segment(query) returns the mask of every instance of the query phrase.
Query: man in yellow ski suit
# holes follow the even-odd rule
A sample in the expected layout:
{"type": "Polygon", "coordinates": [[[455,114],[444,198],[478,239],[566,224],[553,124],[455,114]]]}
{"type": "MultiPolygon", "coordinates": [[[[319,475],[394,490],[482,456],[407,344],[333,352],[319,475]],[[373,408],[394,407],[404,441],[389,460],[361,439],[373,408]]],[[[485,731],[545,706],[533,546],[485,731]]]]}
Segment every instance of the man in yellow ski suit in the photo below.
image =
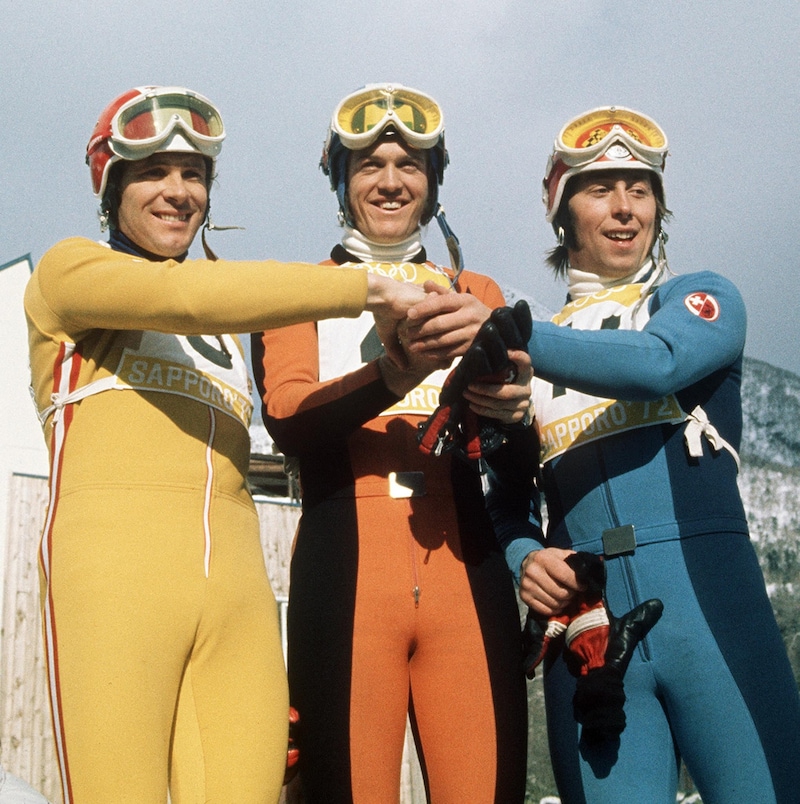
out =
{"type": "Polygon", "coordinates": [[[184,259],[208,210],[208,190],[224,132],[219,114],[208,100],[183,88],[146,87],[125,93],[108,107],[99,120],[87,152],[95,189],[112,230],[108,245],[76,237],[62,241],[46,253],[32,274],[25,296],[34,397],[51,454],[50,501],[41,547],[42,601],[51,700],[64,803],[165,802],[169,784],[172,801],[277,802],[286,755],[288,699],[276,608],[261,553],[257,515],[246,484],[249,457],[250,385],[238,338],[225,334],[373,310],[384,333],[423,292],[364,272],[291,264],[184,259]],[[172,751],[177,720],[193,739],[191,750],[172,751]]]}

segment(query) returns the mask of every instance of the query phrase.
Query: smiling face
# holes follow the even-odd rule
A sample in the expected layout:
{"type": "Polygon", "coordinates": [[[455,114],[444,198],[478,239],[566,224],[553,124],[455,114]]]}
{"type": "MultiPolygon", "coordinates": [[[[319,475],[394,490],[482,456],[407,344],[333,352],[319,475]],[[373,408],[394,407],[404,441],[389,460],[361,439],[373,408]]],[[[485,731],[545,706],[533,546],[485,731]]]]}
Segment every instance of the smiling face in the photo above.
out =
{"type": "Polygon", "coordinates": [[[399,136],[380,139],[370,148],[352,152],[348,161],[347,174],[347,197],[351,213],[357,229],[373,242],[386,244],[397,243],[408,237],[419,227],[428,197],[427,155],[424,151],[409,147],[399,136]]]}
{"type": "Polygon", "coordinates": [[[601,170],[578,175],[571,180],[575,182],[569,202],[569,211],[574,231],[575,246],[568,249],[569,261],[573,268],[611,279],[618,279],[631,275],[641,267],[649,257],[656,237],[657,203],[650,176],[647,171],[629,170],[601,170]]]}
{"type": "Polygon", "coordinates": [[[155,154],[145,159],[125,163],[120,182],[120,201],[117,216],[119,230],[142,249],[163,257],[179,257],[187,251],[205,218],[208,201],[208,169],[206,161],[200,154],[164,152],[155,154]]]}

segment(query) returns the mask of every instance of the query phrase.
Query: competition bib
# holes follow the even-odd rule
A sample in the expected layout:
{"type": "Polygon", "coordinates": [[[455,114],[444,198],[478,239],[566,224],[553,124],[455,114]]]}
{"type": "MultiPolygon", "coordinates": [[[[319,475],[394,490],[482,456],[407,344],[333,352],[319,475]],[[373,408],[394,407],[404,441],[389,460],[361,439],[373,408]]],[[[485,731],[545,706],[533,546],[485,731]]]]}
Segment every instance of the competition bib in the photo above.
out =
{"type": "Polygon", "coordinates": [[[220,336],[220,341],[214,336],[180,336],[146,331],[137,349],[125,348],[116,371],[117,387],[176,394],[207,404],[237,419],[248,429],[254,407],[250,398],[250,385],[246,367],[237,347],[230,336],[220,336]]]}
{"type": "MultiPolygon", "coordinates": [[[[364,312],[358,319],[333,319],[318,322],[320,381],[334,379],[357,369],[380,356],[384,352],[375,331],[373,315],[364,312]]],[[[444,269],[430,263],[346,263],[340,267],[359,268],[401,281],[422,285],[427,281],[433,281],[444,287],[450,288],[450,279],[444,269]]],[[[401,400],[384,411],[380,415],[416,415],[428,417],[436,408],[442,385],[449,373],[448,369],[435,371],[401,400]]]]}
{"type": "MultiPolygon", "coordinates": [[[[574,447],[626,431],[664,423],[679,424],[687,418],[673,394],[655,401],[636,402],[615,400],[582,393],[573,389],[556,387],[546,381],[534,381],[532,397],[541,441],[541,462],[545,463],[574,447]]],[[[650,318],[648,308],[642,297],[642,284],[630,284],[607,289],[570,302],[551,320],[556,324],[579,330],[600,330],[605,329],[640,330],[650,318]]]]}
{"type": "Polygon", "coordinates": [[[132,390],[173,394],[196,400],[232,417],[248,430],[253,408],[250,396],[250,379],[236,340],[231,336],[183,336],[147,331],[127,334],[128,342],[137,344],[123,348],[116,372],[69,391],[67,383],[75,353],[75,344],[66,344],[62,366],[63,387],[51,395],[52,405],[37,413],[42,424],[52,414],[59,420],[66,406],[104,391],[115,390],[125,391],[132,390]]]}

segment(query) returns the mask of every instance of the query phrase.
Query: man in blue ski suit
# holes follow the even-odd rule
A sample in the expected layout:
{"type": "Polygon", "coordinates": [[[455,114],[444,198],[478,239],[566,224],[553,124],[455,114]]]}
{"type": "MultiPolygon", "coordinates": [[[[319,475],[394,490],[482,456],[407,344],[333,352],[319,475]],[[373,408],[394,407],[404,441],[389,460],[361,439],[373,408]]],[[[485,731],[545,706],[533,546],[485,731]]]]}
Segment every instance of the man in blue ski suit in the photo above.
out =
{"type": "Polygon", "coordinates": [[[535,472],[500,451],[490,458],[488,505],[509,564],[520,583],[520,596],[536,616],[546,619],[562,613],[585,589],[566,560],[575,550],[603,557],[607,609],[617,617],[652,598],[663,602],[663,615],[636,647],[624,677],[626,726],[618,737],[590,741],[573,713],[576,681],[564,662],[564,652],[548,651],[544,665],[548,732],[557,784],[564,804],[626,801],[673,804],[682,758],[706,803],[800,802],[800,699],[752,545],[737,484],[742,419],[740,385],[746,322],[744,303],[730,280],[711,272],[672,276],[666,261],[661,223],[667,214],[662,183],[667,137],[652,119],[622,107],[603,107],[583,114],[563,127],[549,161],[543,197],[559,243],[549,256],[550,264],[569,281],[568,305],[550,322],[534,322],[528,349],[534,373],[531,396],[541,448],[535,472]],[[549,523],[544,536],[539,494],[545,496],[549,523]]]}

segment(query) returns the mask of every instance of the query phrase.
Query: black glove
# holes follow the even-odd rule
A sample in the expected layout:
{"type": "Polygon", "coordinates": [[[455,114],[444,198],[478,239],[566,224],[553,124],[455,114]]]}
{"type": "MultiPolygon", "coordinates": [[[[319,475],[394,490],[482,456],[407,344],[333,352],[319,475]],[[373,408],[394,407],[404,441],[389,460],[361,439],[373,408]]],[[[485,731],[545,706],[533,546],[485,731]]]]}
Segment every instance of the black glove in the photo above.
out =
{"type": "Polygon", "coordinates": [[[586,589],[563,615],[543,620],[529,611],[523,634],[525,673],[532,679],[536,668],[553,644],[561,644],[560,637],[564,636],[564,658],[570,672],[578,678],[573,705],[575,719],[583,725],[583,736],[589,743],[617,737],[624,731],[626,722],[624,710],[625,696],[623,678],[636,647],[662,615],[663,605],[659,599],[649,599],[618,619],[612,614],[605,599],[605,567],[603,558],[586,552],[579,552],[568,556],[566,560],[586,589]]]}
{"type": "Polygon", "coordinates": [[[420,427],[417,435],[420,448],[423,452],[436,456],[451,451],[460,456],[472,460],[490,454],[507,440],[502,424],[493,419],[476,416],[463,397],[463,392],[472,382],[503,383],[513,382],[517,375],[516,365],[507,358],[508,349],[525,349],[532,329],[532,321],[528,303],[521,299],[513,308],[498,308],[482,326],[461,360],[448,376],[442,388],[437,409],[420,427]]]}
{"type": "Polygon", "coordinates": [[[551,649],[551,645],[563,635],[569,619],[555,617],[549,618],[536,616],[529,608],[527,614],[522,634],[523,660],[523,665],[526,675],[530,679],[535,678],[535,670],[551,649]]]}
{"type": "Polygon", "coordinates": [[[508,350],[526,350],[532,333],[532,317],[528,303],[524,300],[520,300],[512,307],[504,307],[495,309],[492,313],[489,320],[493,322],[498,329],[501,337],[508,350]]]}
{"type": "Polygon", "coordinates": [[[626,720],[624,709],[625,697],[623,678],[637,644],[660,618],[663,611],[663,603],[657,599],[649,599],[620,618],[616,618],[607,610],[610,622],[604,665],[594,668],[589,667],[584,675],[579,675],[573,700],[573,707],[576,720],[583,724],[583,737],[589,742],[599,742],[605,739],[618,737],[625,728],[626,720]]]}

